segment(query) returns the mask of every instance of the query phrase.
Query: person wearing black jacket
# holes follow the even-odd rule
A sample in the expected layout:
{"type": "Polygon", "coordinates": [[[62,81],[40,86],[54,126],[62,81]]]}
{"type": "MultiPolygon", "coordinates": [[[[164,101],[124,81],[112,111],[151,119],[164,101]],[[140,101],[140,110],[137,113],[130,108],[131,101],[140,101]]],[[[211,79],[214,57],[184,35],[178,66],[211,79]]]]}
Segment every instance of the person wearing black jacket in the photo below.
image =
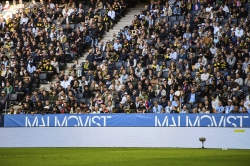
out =
{"type": "Polygon", "coordinates": [[[40,81],[40,79],[37,73],[35,71],[34,74],[32,78],[32,86],[35,88],[39,87],[40,81]]]}
{"type": "Polygon", "coordinates": [[[32,111],[32,107],[28,104],[30,103],[24,103],[24,107],[22,111],[23,114],[30,114],[32,111]]]}
{"type": "Polygon", "coordinates": [[[173,106],[171,111],[169,112],[172,113],[179,113],[177,110],[176,106],[173,106]]]}
{"type": "Polygon", "coordinates": [[[85,89],[83,93],[83,98],[90,98],[91,96],[91,91],[89,89],[88,85],[85,85],[84,89],[85,89]]]}
{"type": "Polygon", "coordinates": [[[91,37],[92,41],[92,46],[95,47],[93,48],[98,47],[98,42],[99,30],[94,23],[92,30],[91,35],[92,33],[92,39],[91,37]]]}
{"type": "Polygon", "coordinates": [[[155,96],[155,92],[152,90],[152,86],[150,86],[152,85],[148,86],[148,89],[146,93],[150,99],[153,98],[157,97],[155,96]]]}
{"type": "Polygon", "coordinates": [[[15,88],[15,91],[17,95],[18,102],[20,102],[24,96],[25,94],[25,89],[26,88],[22,87],[22,82],[19,82],[18,85],[19,86],[15,88]]]}
{"type": "Polygon", "coordinates": [[[25,78],[25,80],[23,86],[23,87],[25,90],[26,95],[28,95],[30,92],[31,80],[30,82],[29,78],[25,78]]]}

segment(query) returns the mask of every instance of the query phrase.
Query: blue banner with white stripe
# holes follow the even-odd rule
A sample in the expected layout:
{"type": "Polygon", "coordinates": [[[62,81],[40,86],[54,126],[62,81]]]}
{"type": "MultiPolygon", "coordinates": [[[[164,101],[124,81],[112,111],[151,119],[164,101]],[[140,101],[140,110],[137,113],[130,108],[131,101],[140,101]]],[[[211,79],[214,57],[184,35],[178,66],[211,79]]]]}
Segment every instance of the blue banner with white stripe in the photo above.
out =
{"type": "Polygon", "coordinates": [[[134,127],[132,126],[141,127],[204,127],[250,127],[250,119],[249,114],[48,114],[44,115],[4,115],[4,127],[96,127],[100,126],[103,127],[134,127]]]}

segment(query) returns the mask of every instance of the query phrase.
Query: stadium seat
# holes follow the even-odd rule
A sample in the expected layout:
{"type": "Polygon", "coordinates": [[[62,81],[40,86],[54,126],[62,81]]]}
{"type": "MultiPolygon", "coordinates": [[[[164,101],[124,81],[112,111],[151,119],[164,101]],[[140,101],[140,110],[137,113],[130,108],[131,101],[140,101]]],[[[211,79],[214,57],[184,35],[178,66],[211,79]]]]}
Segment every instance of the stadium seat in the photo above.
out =
{"type": "Polygon", "coordinates": [[[76,96],[77,99],[82,99],[83,98],[83,94],[81,93],[77,93],[76,96]]]}
{"type": "Polygon", "coordinates": [[[115,62],[115,63],[116,68],[120,67],[119,68],[122,66],[122,62],[115,62]]]}
{"type": "Polygon", "coordinates": [[[83,26],[80,24],[75,24],[75,28],[79,27],[79,28],[83,26]]]}
{"type": "Polygon", "coordinates": [[[61,26],[64,30],[66,28],[66,24],[62,24],[61,26]]]}
{"type": "Polygon", "coordinates": [[[200,87],[201,91],[204,91],[205,89],[204,85],[203,87],[200,87]]]}
{"type": "Polygon", "coordinates": [[[101,54],[103,54],[103,58],[107,57],[106,56],[107,51],[106,53],[106,51],[101,54]]]}
{"type": "Polygon", "coordinates": [[[235,96],[238,97],[239,96],[239,92],[235,92],[235,96]]]}
{"type": "Polygon", "coordinates": [[[148,109],[147,113],[148,112],[149,113],[153,113],[153,109],[148,109]]]}
{"type": "Polygon", "coordinates": [[[247,86],[243,86],[242,88],[244,92],[248,92],[249,91],[249,87],[247,86]]]}
{"type": "Polygon", "coordinates": [[[188,12],[193,16],[196,16],[198,12],[199,11],[193,10],[188,12]]]}
{"type": "Polygon", "coordinates": [[[170,16],[169,19],[169,21],[173,22],[171,21],[176,21],[176,16],[170,16]]]}
{"type": "Polygon", "coordinates": [[[199,103],[194,103],[192,108],[196,108],[198,104],[199,103]]]}
{"type": "Polygon", "coordinates": [[[107,9],[100,9],[100,14],[103,16],[106,12],[107,14],[107,9]]]}
{"type": "Polygon", "coordinates": [[[52,20],[51,23],[52,24],[56,24],[56,20],[52,20]]]}
{"type": "Polygon", "coordinates": [[[172,22],[170,21],[166,22],[170,25],[168,26],[172,26],[172,22]]]}
{"type": "Polygon", "coordinates": [[[192,71],[191,74],[194,78],[196,75],[196,71],[192,71]]]}
{"type": "Polygon", "coordinates": [[[173,25],[177,24],[178,27],[180,24],[180,22],[179,21],[175,21],[174,20],[173,25]]]}
{"type": "Polygon", "coordinates": [[[10,103],[11,105],[13,101],[13,105],[17,100],[17,94],[9,94],[9,99],[11,103],[10,103]]]}
{"type": "Polygon", "coordinates": [[[75,24],[69,24],[71,28],[71,29],[75,29],[75,24]]]}
{"type": "Polygon", "coordinates": [[[187,109],[191,109],[192,108],[192,104],[188,103],[187,104],[183,104],[187,106],[187,109]]]}
{"type": "Polygon", "coordinates": [[[232,18],[232,22],[237,24],[237,18],[232,18]]]}
{"type": "Polygon", "coordinates": [[[164,77],[162,78],[167,78],[168,74],[168,71],[164,71],[162,75],[164,77]]]}
{"type": "Polygon", "coordinates": [[[47,77],[47,73],[39,73],[39,77],[41,81],[41,82],[45,82],[47,77]]]}
{"type": "Polygon", "coordinates": [[[166,16],[164,16],[163,19],[165,18],[168,22],[169,20],[167,16],[166,16]]]}
{"type": "Polygon", "coordinates": [[[125,67],[127,67],[127,63],[129,62],[124,62],[123,65],[125,67]]]}
{"type": "Polygon", "coordinates": [[[86,100],[84,99],[77,99],[77,102],[80,103],[84,102],[85,104],[86,100]]]}
{"type": "Polygon", "coordinates": [[[154,103],[154,101],[157,101],[157,104],[159,102],[158,98],[151,98],[150,101],[151,105],[155,104],[154,103]]]}
{"type": "Polygon", "coordinates": [[[250,5],[250,3],[244,3],[241,5],[245,7],[243,8],[246,10],[248,10],[248,9],[250,5]]]}
{"type": "Polygon", "coordinates": [[[162,66],[162,62],[164,61],[159,61],[156,63],[160,66],[162,66]]]}
{"type": "Polygon", "coordinates": [[[223,19],[221,22],[221,24],[224,24],[228,22],[228,19],[223,19]]]}
{"type": "Polygon", "coordinates": [[[87,11],[87,13],[89,9],[89,5],[85,5],[84,7],[84,11],[87,11]]]}
{"type": "Polygon", "coordinates": [[[177,21],[184,21],[184,16],[177,16],[177,21]]]}
{"type": "Polygon", "coordinates": [[[196,92],[197,95],[200,96],[201,92],[196,92]]]}
{"type": "Polygon", "coordinates": [[[203,103],[204,101],[205,103],[205,98],[203,97],[202,97],[198,100],[203,103]]]}
{"type": "Polygon", "coordinates": [[[206,85],[206,81],[202,81],[202,86],[205,86],[206,85]]]}

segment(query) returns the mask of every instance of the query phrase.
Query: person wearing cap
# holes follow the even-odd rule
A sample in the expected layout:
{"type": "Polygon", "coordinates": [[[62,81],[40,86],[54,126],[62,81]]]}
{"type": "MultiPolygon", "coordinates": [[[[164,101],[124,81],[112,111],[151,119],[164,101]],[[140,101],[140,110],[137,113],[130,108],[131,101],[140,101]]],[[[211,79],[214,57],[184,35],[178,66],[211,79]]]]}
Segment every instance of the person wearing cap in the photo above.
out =
{"type": "Polygon", "coordinates": [[[115,112],[113,113],[125,113],[124,108],[124,103],[122,102],[120,102],[118,108],[116,108],[116,112],[114,109],[115,112]]]}
{"type": "Polygon", "coordinates": [[[227,113],[227,114],[231,112],[233,109],[234,111],[234,106],[232,104],[232,100],[229,99],[228,102],[228,104],[225,108],[225,113],[227,113]]]}
{"type": "Polygon", "coordinates": [[[10,37],[7,37],[5,42],[4,43],[4,48],[8,49],[9,48],[13,48],[13,41],[10,40],[10,37]]]}

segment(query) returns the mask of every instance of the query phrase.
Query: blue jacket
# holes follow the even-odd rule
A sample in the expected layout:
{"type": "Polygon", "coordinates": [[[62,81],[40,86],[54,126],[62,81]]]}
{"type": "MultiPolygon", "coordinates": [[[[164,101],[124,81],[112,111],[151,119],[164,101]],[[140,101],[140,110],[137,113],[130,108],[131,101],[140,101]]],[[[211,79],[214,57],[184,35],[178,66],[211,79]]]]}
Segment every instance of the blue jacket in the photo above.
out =
{"type": "Polygon", "coordinates": [[[178,56],[178,59],[182,59],[183,61],[183,63],[186,58],[186,53],[185,55],[184,53],[182,57],[180,53],[178,56]]]}
{"type": "MultiPolygon", "coordinates": [[[[195,95],[195,103],[197,103],[199,99],[198,95],[196,93],[195,95]]],[[[188,104],[191,98],[191,92],[188,96],[187,100],[188,104]]]]}
{"type": "MultiPolygon", "coordinates": [[[[188,87],[191,85],[189,84],[188,83],[186,87],[185,85],[185,92],[187,92],[188,91],[188,87]]],[[[182,86],[182,91],[184,87],[184,84],[180,85],[182,86]]]]}
{"type": "Polygon", "coordinates": [[[91,39],[89,35],[87,35],[86,38],[86,42],[89,46],[91,43],[91,39]]]}
{"type": "Polygon", "coordinates": [[[94,62],[95,58],[95,55],[93,54],[91,55],[89,54],[86,59],[88,59],[90,63],[94,62]]]}

